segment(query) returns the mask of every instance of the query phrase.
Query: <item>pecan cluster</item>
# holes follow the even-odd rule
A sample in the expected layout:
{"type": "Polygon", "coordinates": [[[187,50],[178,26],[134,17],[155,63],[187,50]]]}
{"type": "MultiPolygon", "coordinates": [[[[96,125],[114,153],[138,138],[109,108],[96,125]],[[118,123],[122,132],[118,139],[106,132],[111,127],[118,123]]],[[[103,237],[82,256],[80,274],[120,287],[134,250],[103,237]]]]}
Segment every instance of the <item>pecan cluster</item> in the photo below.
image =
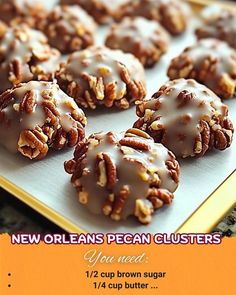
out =
{"type": "Polygon", "coordinates": [[[160,22],[167,31],[174,35],[177,35],[185,31],[187,26],[187,18],[190,16],[191,12],[188,6],[184,3],[178,0],[129,0],[127,4],[126,2],[117,13],[117,19],[119,20],[125,16],[142,16],[146,18],[160,22]]]}
{"type": "Polygon", "coordinates": [[[20,23],[25,23],[31,27],[38,27],[38,26],[43,19],[44,19],[47,12],[47,8],[46,0],[42,1],[42,0],[31,1],[33,0],[0,0],[0,20],[1,20],[8,24],[15,25],[22,24],[20,23]]]}
{"type": "Polygon", "coordinates": [[[102,24],[108,23],[118,12],[121,8],[121,6],[125,3],[127,3],[131,0],[112,0],[108,1],[100,0],[60,0],[60,3],[64,5],[71,5],[75,4],[79,5],[84,9],[94,18],[97,23],[102,24]]]}
{"type": "Polygon", "coordinates": [[[84,49],[94,44],[94,37],[96,29],[96,25],[92,18],[81,8],[77,5],[74,6],[57,6],[50,12],[48,16],[42,24],[42,29],[48,38],[50,45],[58,49],[63,53],[70,53],[79,50],[84,49]]]}
{"type": "Polygon", "coordinates": [[[135,18],[125,17],[121,23],[115,24],[112,27],[106,39],[105,43],[107,47],[114,49],[120,49],[125,52],[129,52],[135,55],[145,67],[149,68],[154,66],[160,59],[163,54],[167,51],[169,44],[169,40],[167,32],[156,22],[151,20],[146,19],[142,17],[133,17],[135,18]]]}
{"type": "Polygon", "coordinates": [[[230,146],[232,141],[234,129],[232,124],[228,116],[228,109],[211,90],[193,80],[177,79],[179,80],[170,81],[161,87],[158,92],[154,94],[150,100],[146,100],[137,105],[137,115],[140,117],[133,126],[145,131],[157,142],[161,143],[174,152],[176,156],[187,157],[198,157],[202,156],[209,150],[213,148],[220,150],[224,150],[230,146]]]}
{"type": "Polygon", "coordinates": [[[11,28],[0,27],[0,69],[1,73],[0,78],[0,93],[22,82],[27,82],[31,80],[43,80],[48,81],[54,79],[54,73],[58,68],[60,53],[56,49],[52,49],[48,44],[45,35],[39,31],[32,29],[25,25],[11,28]]]}
{"type": "Polygon", "coordinates": [[[206,17],[203,18],[203,25],[200,27],[196,29],[196,34],[199,39],[208,38],[214,38],[222,40],[226,42],[232,47],[236,49],[236,12],[224,9],[226,10],[219,9],[217,12],[213,11],[211,16],[211,14],[210,14],[206,17]]]}
{"type": "Polygon", "coordinates": [[[131,103],[137,100],[142,100],[146,94],[146,90],[144,72],[143,66],[141,64],[133,55],[122,52],[118,50],[111,50],[105,47],[100,47],[94,46],[79,52],[76,52],[70,55],[67,62],[61,65],[60,70],[56,73],[56,77],[61,88],[69,95],[74,98],[78,105],[85,108],[95,109],[97,106],[102,105],[109,108],[110,107],[115,106],[121,109],[128,109],[131,103]]]}
{"type": "Polygon", "coordinates": [[[175,158],[175,156],[162,145],[154,143],[153,139],[146,133],[138,129],[132,128],[127,131],[124,135],[109,133],[100,133],[91,135],[88,139],[81,141],[77,146],[75,150],[73,159],[65,162],[65,169],[67,173],[72,174],[71,182],[76,189],[78,193],[79,202],[87,206],[91,212],[108,216],[113,220],[118,221],[133,215],[142,223],[146,224],[150,223],[154,211],[172,202],[174,192],[177,188],[179,180],[179,165],[175,158]]]}
{"type": "Polygon", "coordinates": [[[47,155],[49,148],[60,150],[67,146],[71,147],[75,146],[78,142],[84,138],[84,127],[86,124],[86,118],[80,108],[75,104],[74,100],[61,91],[57,84],[50,82],[31,81],[27,83],[18,85],[0,95],[0,143],[13,152],[19,151],[22,155],[31,159],[39,160],[43,158],[47,155]]]}
{"type": "Polygon", "coordinates": [[[236,86],[236,51],[229,47],[227,43],[214,39],[202,39],[194,45],[185,49],[181,54],[172,60],[168,70],[168,75],[171,80],[179,78],[192,78],[208,87],[223,99],[232,98],[235,92],[236,86]]]}

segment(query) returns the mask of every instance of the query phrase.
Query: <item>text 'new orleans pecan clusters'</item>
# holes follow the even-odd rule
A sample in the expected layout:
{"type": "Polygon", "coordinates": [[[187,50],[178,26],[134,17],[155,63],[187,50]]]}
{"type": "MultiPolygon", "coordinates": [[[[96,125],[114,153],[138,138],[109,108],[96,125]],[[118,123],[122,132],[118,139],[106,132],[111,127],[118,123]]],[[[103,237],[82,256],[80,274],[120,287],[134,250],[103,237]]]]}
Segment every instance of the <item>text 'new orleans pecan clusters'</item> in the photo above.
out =
{"type": "Polygon", "coordinates": [[[113,50],[103,47],[94,46],[82,51],[71,54],[66,63],[62,64],[60,69],[56,75],[60,87],[69,95],[74,98],[78,105],[87,108],[95,109],[98,105],[102,105],[106,107],[110,107],[115,106],[122,109],[129,108],[130,104],[137,100],[141,100],[146,96],[145,76],[143,67],[141,64],[133,55],[125,53],[119,50],[113,50]]]}
{"type": "Polygon", "coordinates": [[[123,136],[112,133],[99,133],[91,136],[86,140],[80,142],[77,146],[72,160],[65,162],[65,170],[73,176],[71,180],[78,193],[79,202],[85,205],[92,213],[108,216],[113,220],[118,221],[126,218],[134,214],[140,222],[144,224],[150,224],[154,211],[172,202],[174,192],[177,188],[179,180],[179,165],[175,158],[175,156],[162,145],[154,143],[153,139],[146,133],[140,130],[134,128],[128,130],[123,136]]]}
{"type": "Polygon", "coordinates": [[[47,39],[44,34],[39,31],[32,29],[25,25],[20,26],[10,28],[1,27],[0,34],[0,92],[2,92],[22,82],[27,82],[31,80],[43,80],[48,81],[53,79],[54,73],[58,67],[60,55],[59,51],[50,47],[47,42],[47,39]]]}
{"type": "Polygon", "coordinates": [[[227,148],[231,145],[234,130],[231,122],[228,117],[228,109],[214,93],[209,89],[193,80],[177,79],[179,80],[170,81],[163,85],[158,92],[154,94],[150,100],[146,100],[140,103],[137,107],[137,114],[140,118],[134,125],[135,127],[145,131],[153,137],[156,142],[160,142],[172,151],[176,156],[187,157],[203,156],[206,152],[214,147],[219,150],[223,150],[227,148]]]}
{"type": "Polygon", "coordinates": [[[125,16],[142,16],[146,18],[160,22],[171,34],[176,35],[181,33],[185,31],[187,26],[188,19],[191,14],[189,7],[184,3],[178,0],[130,0],[122,6],[117,13],[118,20],[125,16]]]}
{"type": "Polygon", "coordinates": [[[211,7],[204,11],[203,18],[203,24],[196,30],[196,34],[199,39],[208,38],[216,38],[222,40],[226,42],[232,47],[236,49],[236,12],[234,11],[227,10],[220,7],[216,8],[217,7],[211,7]]]}
{"type": "Polygon", "coordinates": [[[171,80],[179,78],[192,78],[208,87],[223,99],[232,98],[235,92],[236,86],[236,51],[232,48],[229,47],[227,43],[214,39],[203,39],[192,46],[187,48],[177,57],[172,60],[168,70],[168,75],[171,80]]]}
{"type": "Polygon", "coordinates": [[[169,44],[169,40],[167,32],[155,21],[149,20],[142,17],[135,17],[133,18],[125,17],[121,23],[113,25],[106,39],[106,46],[113,49],[120,49],[125,52],[129,52],[135,55],[145,67],[151,67],[155,65],[160,59],[163,54],[167,51],[169,44]]]}
{"type": "Polygon", "coordinates": [[[42,29],[47,36],[49,41],[50,45],[58,49],[62,53],[70,53],[79,50],[84,49],[94,44],[94,37],[96,30],[96,25],[92,18],[86,13],[83,9],[76,5],[73,6],[57,6],[53,9],[45,20],[42,24],[42,29]]]}
{"type": "Polygon", "coordinates": [[[43,158],[47,155],[49,148],[60,150],[67,146],[71,147],[75,146],[78,142],[84,138],[84,127],[86,123],[86,118],[83,112],[76,104],[73,99],[68,96],[61,90],[57,84],[49,82],[32,81],[27,83],[19,85],[3,93],[0,97],[0,143],[13,153],[19,151],[23,156],[38,160],[43,158]]]}

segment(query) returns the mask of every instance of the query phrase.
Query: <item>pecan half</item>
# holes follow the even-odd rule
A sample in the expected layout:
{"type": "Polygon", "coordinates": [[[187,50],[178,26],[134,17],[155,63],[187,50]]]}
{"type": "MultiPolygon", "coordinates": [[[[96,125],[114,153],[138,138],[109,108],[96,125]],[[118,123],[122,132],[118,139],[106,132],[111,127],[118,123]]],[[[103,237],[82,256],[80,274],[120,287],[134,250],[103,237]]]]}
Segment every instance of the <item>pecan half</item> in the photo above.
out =
{"type": "Polygon", "coordinates": [[[172,203],[173,198],[173,194],[169,191],[165,189],[159,189],[153,188],[149,190],[147,199],[152,203],[153,207],[155,210],[160,208],[164,206],[163,205],[172,203]]]}
{"type": "Polygon", "coordinates": [[[135,138],[127,137],[125,138],[124,138],[119,141],[120,145],[128,146],[129,147],[140,150],[145,151],[151,150],[150,149],[150,147],[148,143],[144,141],[140,138],[135,138]]]}
{"type": "Polygon", "coordinates": [[[153,211],[153,206],[151,202],[147,200],[143,199],[137,199],[135,205],[135,210],[134,214],[142,224],[148,224],[151,222],[152,216],[154,209],[153,211]]]}
{"type": "Polygon", "coordinates": [[[116,166],[111,157],[108,153],[102,153],[97,155],[97,160],[96,164],[97,168],[98,182],[97,182],[100,186],[105,187],[108,189],[112,189],[115,184],[116,184],[117,180],[117,173],[116,166]]]}
{"type": "Polygon", "coordinates": [[[45,157],[48,151],[47,138],[40,129],[38,130],[32,130],[34,131],[29,130],[25,130],[21,132],[20,137],[18,143],[18,150],[25,156],[31,159],[35,159],[39,160],[45,157]]]}
{"type": "Polygon", "coordinates": [[[130,189],[128,185],[124,186],[116,196],[115,199],[114,205],[112,210],[111,217],[112,219],[117,221],[121,219],[121,215],[123,210],[125,206],[126,201],[129,196],[130,192],[130,189]]]}
{"type": "Polygon", "coordinates": [[[33,112],[35,104],[36,104],[36,102],[34,97],[34,93],[31,91],[27,91],[29,92],[26,92],[23,98],[21,103],[20,104],[20,111],[22,112],[26,111],[25,112],[29,114],[33,112]]]}

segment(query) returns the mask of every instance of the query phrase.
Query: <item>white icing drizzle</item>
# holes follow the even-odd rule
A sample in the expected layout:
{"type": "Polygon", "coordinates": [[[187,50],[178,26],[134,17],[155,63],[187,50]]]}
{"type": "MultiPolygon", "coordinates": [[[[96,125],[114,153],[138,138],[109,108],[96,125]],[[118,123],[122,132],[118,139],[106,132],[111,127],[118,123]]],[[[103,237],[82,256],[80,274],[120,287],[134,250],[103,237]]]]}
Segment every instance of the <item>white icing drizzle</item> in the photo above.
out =
{"type": "MultiPolygon", "coordinates": [[[[118,181],[111,192],[117,195],[124,185],[128,185],[130,189],[130,193],[126,201],[124,209],[122,213],[122,219],[125,219],[129,216],[134,214],[135,206],[135,201],[138,199],[146,199],[149,187],[149,184],[140,177],[140,172],[142,171],[139,164],[135,163],[131,163],[123,159],[124,155],[121,151],[119,146],[110,144],[104,136],[99,145],[98,146],[89,148],[87,155],[87,163],[86,167],[90,170],[90,174],[82,177],[80,181],[84,189],[88,194],[88,202],[86,205],[91,212],[97,214],[102,214],[102,208],[108,196],[109,192],[107,189],[102,187],[97,184],[97,179],[95,169],[96,156],[100,153],[108,153],[111,157],[117,168],[118,176],[118,181]]],[[[161,180],[160,188],[168,189],[170,192],[174,192],[178,185],[173,181],[165,164],[165,163],[169,158],[168,151],[162,144],[156,144],[151,140],[149,140],[151,148],[150,152],[144,152],[132,149],[132,153],[129,157],[141,161],[145,167],[153,171],[158,171],[158,174],[161,180]]]]}
{"type": "MultiPolygon", "coordinates": [[[[154,112],[149,120],[152,122],[156,121],[160,125],[162,129],[166,130],[166,141],[168,142],[167,147],[177,156],[193,156],[195,140],[199,133],[199,122],[202,120],[209,122],[215,113],[225,116],[226,109],[219,98],[209,89],[193,80],[178,79],[173,81],[168,82],[164,85],[169,89],[158,98],[161,104],[159,109],[154,112]],[[178,96],[183,90],[187,90],[188,92],[193,94],[193,99],[188,102],[185,106],[178,108],[180,102],[177,98],[178,96]],[[185,120],[185,116],[189,116],[187,122],[185,120]]],[[[145,104],[145,109],[153,109],[157,99],[152,99],[145,104]]]]}
{"type": "Polygon", "coordinates": [[[74,127],[75,121],[71,119],[70,115],[73,110],[76,110],[83,118],[84,116],[83,111],[78,107],[72,98],[68,96],[61,90],[57,84],[49,82],[32,81],[19,86],[11,91],[14,98],[3,110],[5,114],[5,120],[0,125],[0,144],[6,147],[10,152],[17,152],[19,136],[23,130],[34,130],[37,126],[42,127],[46,122],[46,116],[42,106],[43,98],[44,93],[48,93],[52,98],[57,110],[61,114],[58,118],[58,123],[54,125],[57,128],[61,127],[67,132],[74,127]],[[36,103],[33,112],[29,114],[24,112],[19,112],[19,106],[24,96],[28,91],[32,91],[36,103]]]}
{"type": "Polygon", "coordinates": [[[119,50],[111,50],[104,47],[100,47],[94,46],[80,52],[75,52],[69,57],[65,72],[66,72],[68,80],[73,80],[82,85],[86,88],[86,85],[83,79],[80,78],[83,73],[96,77],[102,77],[106,85],[112,82],[116,82],[116,95],[117,99],[122,98],[126,93],[126,84],[122,81],[120,76],[121,68],[120,64],[124,64],[127,68],[131,76],[131,79],[144,81],[144,71],[142,66],[140,63],[133,55],[124,53],[119,50]]]}
{"type": "Polygon", "coordinates": [[[112,34],[116,35],[115,36],[115,40],[123,47],[123,46],[128,48],[133,46],[133,44],[140,42],[141,46],[146,50],[151,47],[158,43],[159,41],[163,42],[163,37],[168,43],[168,35],[166,31],[155,21],[150,20],[140,17],[130,18],[126,17],[120,24],[116,25],[114,30],[112,34]],[[130,38],[130,41],[124,42],[125,38],[130,38]]]}
{"type": "Polygon", "coordinates": [[[229,47],[227,43],[219,41],[220,40],[210,39],[204,39],[200,41],[195,45],[186,50],[187,54],[190,56],[193,61],[194,65],[195,68],[200,69],[201,69],[202,64],[206,58],[210,57],[217,60],[216,68],[216,72],[220,75],[225,72],[230,73],[234,71],[234,64],[236,60],[236,51],[229,47]]]}
{"type": "Polygon", "coordinates": [[[47,39],[44,34],[37,30],[31,29],[24,25],[13,28],[9,27],[0,41],[0,53],[1,57],[0,62],[0,68],[1,72],[0,81],[0,90],[3,91],[7,89],[12,87],[12,81],[9,80],[10,72],[9,66],[14,60],[18,60],[21,64],[21,82],[27,82],[33,79],[33,78],[37,79],[37,76],[34,77],[32,68],[37,66],[41,67],[41,71],[45,74],[52,74],[57,67],[57,62],[59,62],[60,53],[55,50],[50,48],[47,43],[47,39]],[[34,57],[34,63],[31,65],[30,63],[34,57]]]}
{"type": "MultiPolygon", "coordinates": [[[[52,12],[53,13],[54,11],[60,20],[61,17],[61,20],[67,31],[72,34],[77,30],[79,31],[81,26],[81,25],[85,28],[84,30],[93,33],[91,34],[95,33],[97,27],[96,24],[90,15],[83,9],[77,5],[73,5],[69,6],[56,6],[52,12]]],[[[54,24],[53,23],[49,25],[53,27],[54,24]]]]}

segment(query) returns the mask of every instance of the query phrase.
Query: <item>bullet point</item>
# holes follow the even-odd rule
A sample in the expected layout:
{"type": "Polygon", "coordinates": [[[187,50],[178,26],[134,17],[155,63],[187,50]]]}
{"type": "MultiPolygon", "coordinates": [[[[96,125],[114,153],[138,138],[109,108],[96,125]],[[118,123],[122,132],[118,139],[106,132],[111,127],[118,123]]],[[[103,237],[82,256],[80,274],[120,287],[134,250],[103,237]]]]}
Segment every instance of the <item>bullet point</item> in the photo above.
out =
{"type": "Polygon", "coordinates": [[[8,276],[11,276],[11,273],[8,273],[8,276]]]}
{"type": "Polygon", "coordinates": [[[8,286],[10,289],[11,285],[11,284],[9,284],[8,286]]]}

